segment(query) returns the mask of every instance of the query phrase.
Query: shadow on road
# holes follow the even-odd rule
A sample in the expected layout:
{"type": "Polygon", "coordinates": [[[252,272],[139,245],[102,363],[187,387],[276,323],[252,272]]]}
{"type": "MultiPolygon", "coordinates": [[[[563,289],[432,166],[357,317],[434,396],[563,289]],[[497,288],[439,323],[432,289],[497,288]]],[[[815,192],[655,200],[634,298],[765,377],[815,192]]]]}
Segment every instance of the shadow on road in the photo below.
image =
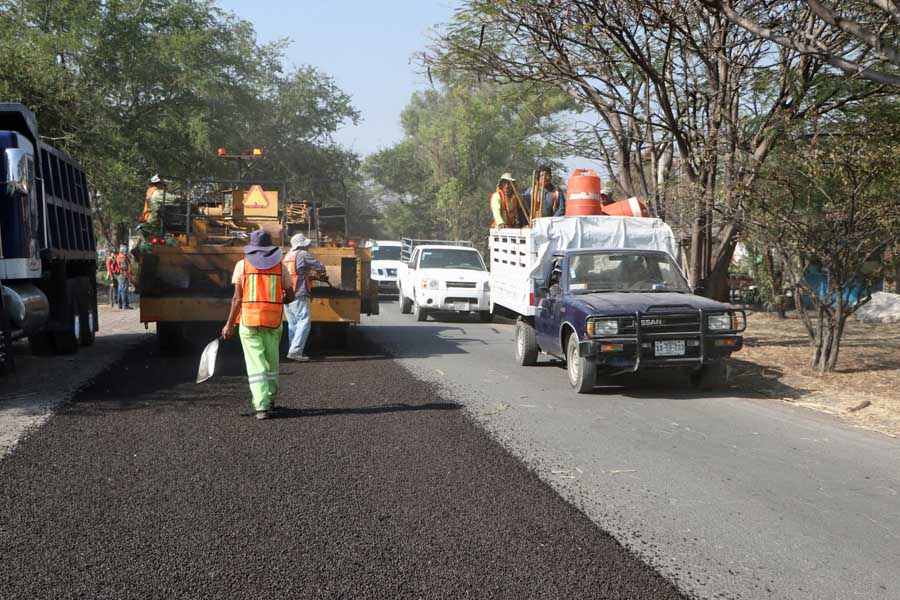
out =
{"type": "MultiPolygon", "coordinates": [[[[462,408],[460,404],[449,402],[439,402],[419,405],[412,405],[403,403],[358,407],[336,408],[311,408],[305,409],[278,407],[272,414],[272,418],[303,418],[342,415],[366,415],[405,412],[440,410],[458,410],[462,408]]],[[[252,413],[246,412],[244,416],[251,416],[252,413]]]]}

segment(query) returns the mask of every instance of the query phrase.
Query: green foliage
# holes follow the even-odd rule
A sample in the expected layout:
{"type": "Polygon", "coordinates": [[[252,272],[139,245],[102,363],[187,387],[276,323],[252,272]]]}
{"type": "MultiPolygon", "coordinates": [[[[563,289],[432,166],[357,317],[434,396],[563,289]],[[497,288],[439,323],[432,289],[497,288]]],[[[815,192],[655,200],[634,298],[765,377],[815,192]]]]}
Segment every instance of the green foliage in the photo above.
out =
{"type": "Polygon", "coordinates": [[[220,9],[210,0],[0,0],[0,50],[5,58],[0,65],[0,98],[24,103],[37,114],[41,135],[85,164],[94,190],[98,219],[107,237],[119,223],[133,224],[141,211],[147,178],[155,172],[176,176],[235,176],[235,166],[215,159],[215,147],[225,147],[234,153],[246,152],[252,147],[263,147],[265,157],[248,168],[259,177],[288,179],[290,191],[306,195],[316,192],[320,201],[340,201],[343,189],[332,180],[322,181],[338,170],[342,176],[353,172],[359,159],[334,145],[331,136],[342,123],[359,118],[348,97],[330,78],[308,66],[285,73],[282,66],[283,41],[260,46],[251,25],[220,9]]]}
{"type": "Polygon", "coordinates": [[[488,201],[501,173],[510,170],[518,180],[520,195],[528,189],[532,171],[540,160],[552,162],[560,157],[560,149],[541,138],[545,118],[557,111],[559,107],[542,97],[512,96],[509,90],[490,85],[458,81],[457,84],[414,94],[401,116],[405,137],[399,144],[368,157],[364,164],[365,173],[393,196],[395,200],[386,207],[383,225],[389,235],[398,236],[484,240],[491,218],[488,201]]]}

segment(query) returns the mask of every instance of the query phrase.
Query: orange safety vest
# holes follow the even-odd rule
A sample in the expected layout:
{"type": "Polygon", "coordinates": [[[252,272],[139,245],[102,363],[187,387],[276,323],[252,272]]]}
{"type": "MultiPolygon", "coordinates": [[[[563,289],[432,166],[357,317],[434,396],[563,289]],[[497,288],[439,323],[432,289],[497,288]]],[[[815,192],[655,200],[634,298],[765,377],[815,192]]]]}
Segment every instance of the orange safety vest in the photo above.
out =
{"type": "MultiPolygon", "coordinates": [[[[497,188],[494,194],[499,194],[501,201],[501,210],[505,216],[505,220],[508,226],[515,226],[517,219],[517,215],[510,215],[508,200],[505,194],[501,188],[497,188]]],[[[495,218],[492,222],[491,228],[496,228],[498,225],[495,218]]],[[[494,196],[492,193],[489,203],[492,205],[494,196]]]]}
{"type": "Polygon", "coordinates": [[[115,268],[114,273],[118,273],[120,269],[119,264],[121,259],[124,258],[128,267],[128,273],[125,274],[130,274],[130,260],[125,253],[118,253],[115,258],[115,268]]]}
{"type": "Polygon", "coordinates": [[[283,295],[282,266],[280,262],[268,269],[262,270],[256,268],[244,258],[244,281],[240,314],[238,318],[241,325],[249,327],[263,327],[275,329],[281,325],[283,317],[283,295]]]}
{"type": "MultiPolygon", "coordinates": [[[[292,249],[285,257],[283,261],[292,277],[293,289],[298,291],[299,274],[296,269],[296,260],[297,251],[292,249]]],[[[304,277],[307,294],[311,293],[311,278],[308,272],[304,272],[304,277]]]]}
{"type": "Polygon", "coordinates": [[[145,202],[144,206],[143,211],[140,218],[140,222],[146,222],[150,215],[150,208],[149,204],[152,197],[154,193],[158,188],[155,184],[151,184],[148,188],[145,197],[145,202]]]}

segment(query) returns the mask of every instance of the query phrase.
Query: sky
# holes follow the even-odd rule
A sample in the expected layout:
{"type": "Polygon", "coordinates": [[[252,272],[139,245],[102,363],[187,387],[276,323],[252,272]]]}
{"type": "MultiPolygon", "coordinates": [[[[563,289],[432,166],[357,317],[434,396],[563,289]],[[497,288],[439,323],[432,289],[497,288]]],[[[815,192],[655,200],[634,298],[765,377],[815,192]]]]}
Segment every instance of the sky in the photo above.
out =
{"type": "Polygon", "coordinates": [[[261,43],[288,37],[291,41],[286,51],[286,66],[309,64],[330,75],[341,89],[350,95],[354,106],[361,114],[360,125],[346,125],[336,136],[337,141],[363,155],[391,146],[401,139],[400,113],[414,91],[426,88],[429,84],[412,60],[414,54],[423,50],[429,43],[428,32],[433,26],[449,21],[458,2],[454,0],[385,0],[378,2],[366,0],[218,0],[221,7],[252,23],[261,43]]]}

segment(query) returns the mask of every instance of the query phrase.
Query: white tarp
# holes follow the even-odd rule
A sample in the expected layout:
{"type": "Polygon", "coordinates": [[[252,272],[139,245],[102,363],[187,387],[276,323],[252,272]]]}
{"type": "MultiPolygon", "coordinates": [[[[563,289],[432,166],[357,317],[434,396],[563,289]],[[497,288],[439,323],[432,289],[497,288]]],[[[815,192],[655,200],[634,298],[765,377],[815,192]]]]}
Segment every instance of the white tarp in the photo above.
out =
{"type": "Polygon", "coordinates": [[[874,292],[870,301],[858,309],[853,316],[859,321],[866,323],[900,323],[900,295],[886,292],[874,292]]]}
{"type": "Polygon", "coordinates": [[[605,216],[587,216],[585,217],[553,217],[536,219],[532,224],[534,247],[537,253],[537,260],[530,276],[540,278],[547,258],[554,252],[567,249],[632,249],[655,250],[668,252],[677,263],[678,246],[674,233],[666,223],[656,218],[605,216]]]}

